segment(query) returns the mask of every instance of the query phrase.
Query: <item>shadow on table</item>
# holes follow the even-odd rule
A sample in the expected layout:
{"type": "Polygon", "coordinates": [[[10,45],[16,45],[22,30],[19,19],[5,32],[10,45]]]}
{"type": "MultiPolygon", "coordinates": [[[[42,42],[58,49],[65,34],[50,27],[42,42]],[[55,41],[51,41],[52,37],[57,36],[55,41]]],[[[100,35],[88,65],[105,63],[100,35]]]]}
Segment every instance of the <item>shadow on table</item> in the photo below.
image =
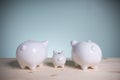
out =
{"type": "Polygon", "coordinates": [[[12,68],[20,68],[19,63],[18,64],[17,60],[13,60],[13,61],[8,62],[8,66],[10,66],[12,68]]]}
{"type": "Polygon", "coordinates": [[[71,60],[67,60],[65,65],[68,67],[81,69],[81,66],[75,66],[75,63],[71,60]]]}
{"type": "Polygon", "coordinates": [[[50,62],[47,62],[44,64],[50,67],[54,67],[53,63],[49,61],[50,62]]]}

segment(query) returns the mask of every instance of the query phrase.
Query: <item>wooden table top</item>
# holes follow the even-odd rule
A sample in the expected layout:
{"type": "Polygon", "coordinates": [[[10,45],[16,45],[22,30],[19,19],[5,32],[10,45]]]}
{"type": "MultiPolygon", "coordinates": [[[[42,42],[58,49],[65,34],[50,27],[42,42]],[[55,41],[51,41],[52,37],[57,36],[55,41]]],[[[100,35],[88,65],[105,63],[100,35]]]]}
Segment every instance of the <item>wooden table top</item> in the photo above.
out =
{"type": "Polygon", "coordinates": [[[109,58],[103,59],[101,63],[99,64],[98,69],[99,70],[89,69],[87,71],[83,71],[80,67],[75,67],[73,61],[72,62],[69,58],[69,61],[68,59],[64,68],[54,68],[52,63],[51,59],[46,59],[45,62],[44,66],[41,68],[42,67],[37,67],[35,71],[27,69],[21,69],[16,59],[14,58],[0,58],[0,80],[120,80],[120,58],[109,58]]]}

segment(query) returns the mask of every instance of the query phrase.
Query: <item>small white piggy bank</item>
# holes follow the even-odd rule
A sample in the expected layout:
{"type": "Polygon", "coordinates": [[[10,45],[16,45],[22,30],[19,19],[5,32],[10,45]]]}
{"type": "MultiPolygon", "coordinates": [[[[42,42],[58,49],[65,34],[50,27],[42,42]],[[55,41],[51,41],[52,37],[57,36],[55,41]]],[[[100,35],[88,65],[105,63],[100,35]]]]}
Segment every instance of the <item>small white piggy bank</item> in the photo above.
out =
{"type": "Polygon", "coordinates": [[[31,69],[31,70],[36,68],[38,66],[42,66],[43,65],[43,61],[46,59],[47,55],[47,51],[48,41],[39,42],[37,41],[32,41],[28,40],[28,41],[21,43],[18,47],[16,51],[16,57],[19,63],[21,68],[23,68],[27,67],[31,69]]]}
{"type": "Polygon", "coordinates": [[[99,64],[102,58],[102,53],[100,48],[96,43],[92,42],[90,40],[87,42],[83,42],[71,41],[72,49],[72,58],[76,65],[80,65],[83,70],[87,70],[89,68],[87,67],[95,68],[96,69],[98,64],[99,64]]]}
{"type": "Polygon", "coordinates": [[[53,58],[52,56],[54,66],[55,68],[60,67],[64,68],[64,65],[66,61],[66,58],[63,51],[59,52],[53,51],[53,58]]]}

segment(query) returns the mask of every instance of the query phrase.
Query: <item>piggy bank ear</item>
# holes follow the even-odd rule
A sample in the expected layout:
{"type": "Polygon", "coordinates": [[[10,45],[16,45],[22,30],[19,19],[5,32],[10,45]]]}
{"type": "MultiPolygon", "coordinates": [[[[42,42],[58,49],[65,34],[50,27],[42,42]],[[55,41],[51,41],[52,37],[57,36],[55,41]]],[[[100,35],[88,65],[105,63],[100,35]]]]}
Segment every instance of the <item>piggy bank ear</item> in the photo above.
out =
{"type": "Polygon", "coordinates": [[[48,46],[48,41],[42,41],[42,43],[43,45],[48,46]]]}
{"type": "Polygon", "coordinates": [[[61,54],[64,54],[64,51],[61,51],[61,54]]]}
{"type": "Polygon", "coordinates": [[[74,40],[72,41],[71,42],[72,47],[73,46],[77,44],[79,42],[74,40]]]}
{"type": "Polygon", "coordinates": [[[25,50],[27,47],[28,46],[22,45],[20,49],[21,50],[25,50]]]}

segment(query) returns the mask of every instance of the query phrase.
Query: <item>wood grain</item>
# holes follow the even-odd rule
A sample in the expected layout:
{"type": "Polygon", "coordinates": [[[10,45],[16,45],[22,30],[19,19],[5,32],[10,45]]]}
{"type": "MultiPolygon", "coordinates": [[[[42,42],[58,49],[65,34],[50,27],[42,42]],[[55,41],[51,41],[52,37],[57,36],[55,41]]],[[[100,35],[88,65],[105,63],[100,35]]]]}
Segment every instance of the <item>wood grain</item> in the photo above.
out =
{"type": "Polygon", "coordinates": [[[101,63],[99,64],[98,69],[99,70],[89,69],[87,70],[89,71],[84,71],[79,67],[75,67],[73,61],[69,59],[68,59],[66,63],[65,68],[56,68],[56,70],[53,66],[51,59],[46,59],[44,66],[41,68],[42,67],[37,67],[35,71],[31,70],[27,69],[29,68],[23,69],[21,69],[16,59],[12,58],[0,58],[0,80],[120,80],[120,58],[109,58],[103,59],[101,63]]]}

